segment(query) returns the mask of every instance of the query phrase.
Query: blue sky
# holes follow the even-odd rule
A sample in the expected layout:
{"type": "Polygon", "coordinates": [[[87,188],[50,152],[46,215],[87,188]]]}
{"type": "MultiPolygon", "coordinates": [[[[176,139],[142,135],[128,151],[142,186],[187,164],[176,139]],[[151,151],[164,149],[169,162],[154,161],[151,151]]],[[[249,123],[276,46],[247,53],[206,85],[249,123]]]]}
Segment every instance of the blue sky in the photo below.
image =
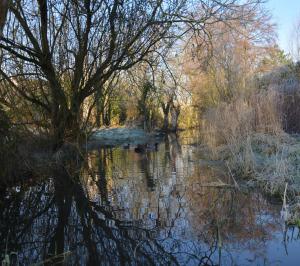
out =
{"type": "Polygon", "coordinates": [[[289,52],[289,46],[290,38],[293,26],[300,17],[300,0],[268,0],[267,7],[271,12],[273,19],[277,24],[278,30],[278,40],[279,46],[287,52],[289,52]]]}

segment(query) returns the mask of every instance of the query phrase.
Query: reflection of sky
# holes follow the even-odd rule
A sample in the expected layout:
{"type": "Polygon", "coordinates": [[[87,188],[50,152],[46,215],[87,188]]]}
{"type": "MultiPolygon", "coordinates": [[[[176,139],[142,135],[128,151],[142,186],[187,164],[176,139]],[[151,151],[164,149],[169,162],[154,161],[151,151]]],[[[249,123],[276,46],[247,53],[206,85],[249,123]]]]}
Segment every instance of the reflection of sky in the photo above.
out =
{"type": "Polygon", "coordinates": [[[299,229],[295,228],[290,228],[287,233],[286,240],[287,238],[286,242],[283,241],[283,237],[282,233],[278,232],[276,234],[276,238],[274,241],[270,242],[268,246],[267,253],[269,257],[272,256],[274,261],[281,262],[276,264],[271,264],[274,265],[289,265],[293,266],[294,265],[296,266],[300,265],[299,246],[299,229]],[[286,246],[287,252],[285,252],[285,244],[286,246]]]}
{"type": "MultiPolygon", "coordinates": [[[[157,237],[166,250],[172,253],[178,253],[177,259],[184,264],[188,259],[188,254],[201,255],[207,249],[209,255],[210,244],[215,243],[216,239],[214,221],[225,222],[221,230],[223,247],[221,253],[223,265],[262,265],[266,262],[270,265],[274,265],[281,259],[280,265],[295,265],[282,262],[285,257],[285,250],[281,243],[282,234],[278,208],[270,206],[268,202],[259,194],[239,195],[233,193],[233,205],[235,217],[231,217],[231,192],[222,191],[208,192],[208,190],[196,184],[200,182],[208,183],[214,181],[211,171],[207,172],[204,168],[198,166],[199,156],[194,146],[181,145],[180,152],[170,143],[170,150],[166,150],[166,146],[161,144],[158,152],[148,154],[146,161],[144,155],[121,149],[114,149],[112,163],[108,166],[113,170],[105,177],[113,182],[111,193],[111,205],[116,210],[115,214],[119,219],[129,221],[139,220],[147,228],[156,228],[158,219],[160,223],[157,237]],[[148,190],[146,179],[146,169],[155,181],[155,189],[148,190]],[[203,242],[204,237],[208,239],[208,243],[203,242]],[[251,201],[251,206],[246,205],[251,201]]],[[[217,263],[219,254],[217,250],[212,256],[213,260],[217,263]]],[[[188,265],[194,265],[195,261],[191,260],[188,265]]],[[[299,241],[295,244],[299,249],[299,241]]],[[[297,252],[291,256],[297,257],[297,252]]]]}
{"type": "MultiPolygon", "coordinates": [[[[88,162],[91,169],[82,176],[82,184],[89,199],[93,204],[87,204],[78,187],[74,191],[66,189],[67,182],[55,195],[60,205],[50,204],[46,211],[41,211],[52,201],[53,193],[59,186],[49,182],[27,189],[19,206],[20,220],[28,221],[26,213],[32,212],[33,221],[25,227],[20,253],[24,262],[26,257],[34,261],[40,261],[43,253],[44,244],[51,240],[49,237],[60,220],[65,232],[65,250],[77,248],[71,258],[75,261],[81,261],[84,266],[87,259],[86,243],[96,242],[99,246],[98,253],[109,245],[103,254],[110,250],[115,251],[115,241],[109,241],[111,232],[121,237],[120,242],[124,243],[126,252],[144,244],[143,239],[148,240],[145,231],[135,236],[133,231],[140,227],[152,229],[149,241],[152,245],[156,241],[163,250],[172,253],[182,265],[198,265],[203,255],[210,256],[216,264],[221,253],[222,265],[277,265],[298,266],[300,242],[297,238],[300,230],[289,231],[286,238],[288,257],[285,252],[283,228],[280,218],[280,206],[271,204],[258,192],[245,193],[234,190],[210,188],[201,186],[214,180],[213,171],[199,166],[200,154],[195,146],[177,144],[173,139],[168,145],[161,144],[158,152],[149,153],[146,160],[145,155],[137,154],[132,150],[113,149],[109,160],[101,160],[107,165],[105,182],[98,186],[101,176],[99,170],[99,151],[93,153],[88,162]],[[71,216],[64,221],[57,207],[61,205],[60,210],[65,211],[66,202],[72,198],[71,216]],[[131,243],[126,240],[127,233],[138,239],[131,248],[127,246],[131,243]],[[150,177],[156,180],[153,188],[153,183],[145,181],[150,177]],[[108,202],[102,200],[102,193],[107,194],[108,202]],[[34,260],[31,252],[40,257],[34,260]],[[120,218],[123,228],[115,219],[120,218]],[[105,221],[108,228],[101,223],[105,221]],[[133,225],[134,229],[129,228],[133,225]]],[[[0,238],[6,239],[7,231],[0,227],[0,238]]],[[[3,214],[8,211],[0,211],[0,222],[3,214]]],[[[8,221],[14,220],[14,214],[8,221]]],[[[223,180],[218,171],[217,176],[223,180]]],[[[14,209],[7,205],[8,210],[14,209]]],[[[150,255],[156,257],[155,253],[150,255]]]]}
{"type": "Polygon", "coordinates": [[[271,12],[273,17],[273,20],[277,23],[278,27],[278,38],[279,46],[287,52],[289,52],[289,47],[290,37],[293,26],[300,17],[300,0],[269,0],[267,7],[271,12]]]}

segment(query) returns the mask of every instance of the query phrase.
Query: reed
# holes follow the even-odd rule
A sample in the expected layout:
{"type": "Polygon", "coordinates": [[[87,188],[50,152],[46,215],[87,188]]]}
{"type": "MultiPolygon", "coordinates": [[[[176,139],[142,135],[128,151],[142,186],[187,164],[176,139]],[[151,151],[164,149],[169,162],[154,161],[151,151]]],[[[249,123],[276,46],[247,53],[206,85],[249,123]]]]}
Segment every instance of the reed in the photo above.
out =
{"type": "Polygon", "coordinates": [[[238,97],[230,103],[223,103],[206,113],[202,129],[204,133],[204,141],[208,146],[213,159],[224,161],[236,178],[243,178],[249,180],[254,180],[266,190],[271,193],[275,193],[283,191],[286,182],[292,182],[299,173],[297,165],[300,165],[300,145],[297,140],[284,132],[283,127],[284,123],[283,110],[283,98],[281,94],[274,90],[265,90],[263,91],[254,93],[248,97],[238,97]]]}

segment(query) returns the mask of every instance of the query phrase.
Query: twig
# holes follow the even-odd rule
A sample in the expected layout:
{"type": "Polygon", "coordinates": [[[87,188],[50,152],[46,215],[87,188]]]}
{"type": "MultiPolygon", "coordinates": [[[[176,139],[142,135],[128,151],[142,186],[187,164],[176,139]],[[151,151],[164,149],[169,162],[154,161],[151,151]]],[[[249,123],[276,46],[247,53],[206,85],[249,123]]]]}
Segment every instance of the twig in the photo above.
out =
{"type": "Polygon", "coordinates": [[[240,189],[240,188],[237,182],[234,177],[234,175],[233,175],[228,163],[227,161],[226,164],[226,165],[228,169],[229,173],[229,174],[233,180],[235,188],[236,187],[239,191],[240,189]]]}

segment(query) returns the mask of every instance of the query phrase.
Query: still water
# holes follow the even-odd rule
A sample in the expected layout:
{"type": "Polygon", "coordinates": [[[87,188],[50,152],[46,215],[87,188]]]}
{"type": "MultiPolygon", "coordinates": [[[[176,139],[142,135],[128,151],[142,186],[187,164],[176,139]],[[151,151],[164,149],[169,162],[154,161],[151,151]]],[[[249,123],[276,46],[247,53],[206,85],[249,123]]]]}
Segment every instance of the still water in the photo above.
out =
{"type": "Polygon", "coordinates": [[[267,198],[257,191],[220,186],[221,182],[228,184],[234,183],[217,165],[203,163],[203,154],[197,145],[197,138],[193,135],[185,133],[178,137],[170,135],[155,148],[142,152],[136,152],[133,147],[104,148],[95,146],[90,151],[84,163],[69,162],[52,172],[50,177],[1,190],[0,199],[0,255],[9,254],[16,264],[23,265],[196,265],[300,265],[300,252],[299,227],[286,227],[280,217],[281,206],[279,202],[267,198]]]}

